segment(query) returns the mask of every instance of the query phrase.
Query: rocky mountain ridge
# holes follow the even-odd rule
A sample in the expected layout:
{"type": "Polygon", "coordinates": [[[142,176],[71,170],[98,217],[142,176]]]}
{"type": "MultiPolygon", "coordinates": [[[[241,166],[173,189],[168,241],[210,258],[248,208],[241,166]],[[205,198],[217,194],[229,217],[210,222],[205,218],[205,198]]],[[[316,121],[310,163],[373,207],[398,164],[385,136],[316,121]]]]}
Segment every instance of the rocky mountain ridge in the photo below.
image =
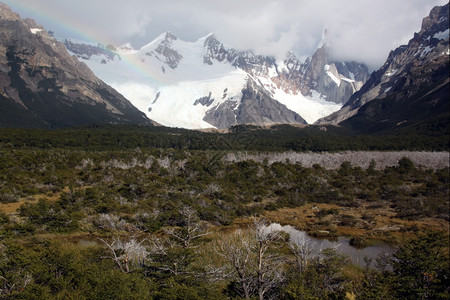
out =
{"type": "Polygon", "coordinates": [[[50,128],[105,123],[121,123],[150,124],[150,121],[127,100],[112,88],[95,76],[88,66],[69,54],[64,46],[49,35],[43,27],[38,25],[31,19],[22,19],[5,4],[0,3],[0,126],[17,127],[39,127],[50,128]]]}
{"type": "Polygon", "coordinates": [[[325,118],[321,119],[317,123],[337,124],[357,114],[364,105],[376,99],[384,99],[393,98],[399,101],[402,99],[409,99],[419,95],[427,88],[435,89],[434,83],[442,81],[444,85],[448,83],[448,66],[450,53],[449,46],[449,4],[441,7],[436,7],[430,11],[430,15],[423,20],[421,31],[414,34],[414,36],[407,45],[403,45],[392,51],[390,53],[384,65],[378,70],[374,72],[364,86],[352,96],[342,109],[325,118]]]}

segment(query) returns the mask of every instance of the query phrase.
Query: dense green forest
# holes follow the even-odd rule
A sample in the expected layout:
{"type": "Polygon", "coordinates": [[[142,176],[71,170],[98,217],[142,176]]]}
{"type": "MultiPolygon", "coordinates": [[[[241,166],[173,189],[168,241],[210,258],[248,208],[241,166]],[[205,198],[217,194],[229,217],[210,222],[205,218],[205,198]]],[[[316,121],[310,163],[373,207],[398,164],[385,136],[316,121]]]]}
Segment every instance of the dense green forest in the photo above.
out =
{"type": "Polygon", "coordinates": [[[226,133],[193,131],[182,129],[153,126],[109,125],[83,127],[52,130],[33,129],[20,129],[0,128],[0,147],[5,148],[25,147],[48,148],[61,148],[99,150],[145,148],[170,148],[184,150],[244,150],[267,151],[316,151],[369,150],[409,150],[448,151],[450,147],[449,123],[447,118],[422,123],[413,127],[401,127],[389,134],[371,135],[361,135],[345,127],[327,126],[315,126],[297,127],[289,125],[278,125],[267,128],[245,125],[234,126],[226,133]]]}
{"type": "MultiPolygon", "coordinates": [[[[237,127],[227,134],[193,132],[177,129],[116,126],[103,126],[49,131],[2,128],[0,133],[0,299],[354,299],[450,299],[448,239],[450,168],[424,168],[403,157],[393,166],[381,167],[373,160],[365,169],[346,160],[336,169],[317,164],[308,167],[293,161],[230,159],[238,150],[256,154],[266,150],[270,158],[280,155],[280,151],[305,149],[314,151],[367,150],[383,138],[386,144],[373,149],[431,149],[424,142],[408,148],[409,136],[394,147],[395,138],[346,135],[342,140],[332,129],[284,127],[280,126],[265,130],[254,127],[237,127]],[[324,249],[314,256],[310,245],[291,239],[287,233],[267,230],[267,225],[273,221],[296,226],[312,235],[333,238],[347,234],[354,245],[362,247],[383,241],[396,249],[394,254],[367,260],[365,266],[358,266],[334,249],[324,249]]],[[[448,149],[448,141],[443,140],[436,149],[448,149]]]]}

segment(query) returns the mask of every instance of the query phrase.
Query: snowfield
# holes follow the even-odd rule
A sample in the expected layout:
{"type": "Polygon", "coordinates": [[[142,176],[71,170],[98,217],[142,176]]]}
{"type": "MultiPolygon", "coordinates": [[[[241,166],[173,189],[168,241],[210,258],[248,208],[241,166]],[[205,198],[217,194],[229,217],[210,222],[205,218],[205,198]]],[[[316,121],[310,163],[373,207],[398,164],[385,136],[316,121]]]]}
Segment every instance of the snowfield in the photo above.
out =
{"type": "Polygon", "coordinates": [[[211,59],[212,64],[204,63],[204,57],[206,53],[205,42],[208,36],[201,38],[195,42],[186,42],[175,38],[167,40],[167,34],[162,34],[150,43],[137,50],[133,49],[129,43],[117,48],[117,55],[112,59],[102,55],[92,56],[88,59],[78,58],[89,66],[98,77],[114,88],[129,100],[151,119],[165,126],[192,129],[215,128],[203,120],[206,112],[217,107],[225,101],[234,101],[238,106],[242,97],[242,90],[246,85],[249,77],[260,83],[274,99],[285,105],[289,109],[297,113],[309,123],[313,123],[320,118],[324,117],[340,109],[342,105],[327,101],[315,93],[310,97],[289,93],[277,88],[271,79],[277,76],[276,68],[270,68],[267,75],[254,77],[243,70],[235,67],[225,60],[221,62],[211,59]],[[209,98],[206,104],[198,103],[200,98],[209,98]]]}

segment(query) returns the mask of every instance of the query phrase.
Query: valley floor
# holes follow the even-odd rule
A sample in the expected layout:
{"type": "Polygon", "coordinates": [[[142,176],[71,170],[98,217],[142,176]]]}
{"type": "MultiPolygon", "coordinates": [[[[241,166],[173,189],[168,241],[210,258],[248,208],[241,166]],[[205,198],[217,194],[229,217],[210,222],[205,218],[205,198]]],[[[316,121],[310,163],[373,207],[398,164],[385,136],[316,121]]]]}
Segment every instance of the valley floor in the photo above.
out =
{"type": "MultiPolygon", "coordinates": [[[[346,235],[353,245],[363,247],[383,241],[401,251],[423,252],[422,245],[431,245],[427,251],[437,251],[440,266],[448,265],[448,256],[442,250],[448,238],[449,180],[448,152],[361,152],[327,153],[208,151],[192,151],[157,148],[96,150],[20,148],[0,150],[0,246],[2,250],[0,288],[0,297],[47,298],[66,295],[77,298],[121,297],[129,294],[131,298],[175,299],[171,295],[188,293],[191,299],[208,299],[245,297],[245,284],[234,266],[233,255],[246,255],[252,263],[238,267],[248,273],[249,295],[257,296],[264,285],[255,282],[258,272],[257,252],[261,251],[264,261],[275,273],[266,274],[273,284],[264,287],[265,299],[270,294],[287,299],[297,299],[296,293],[314,295],[323,299],[348,295],[371,300],[368,294],[387,289],[395,299],[408,283],[401,283],[392,270],[402,269],[391,256],[368,261],[369,270],[353,265],[338,252],[323,249],[317,256],[307,255],[309,245],[280,233],[267,231],[268,221],[295,227],[317,237],[335,238],[346,235]],[[100,288],[99,277],[108,289],[100,288]],[[331,285],[329,276],[338,276],[331,285]]],[[[432,279],[433,291],[439,291],[445,300],[449,292],[447,282],[432,279]]],[[[430,261],[422,265],[423,271],[444,277],[445,271],[430,261]]]]}

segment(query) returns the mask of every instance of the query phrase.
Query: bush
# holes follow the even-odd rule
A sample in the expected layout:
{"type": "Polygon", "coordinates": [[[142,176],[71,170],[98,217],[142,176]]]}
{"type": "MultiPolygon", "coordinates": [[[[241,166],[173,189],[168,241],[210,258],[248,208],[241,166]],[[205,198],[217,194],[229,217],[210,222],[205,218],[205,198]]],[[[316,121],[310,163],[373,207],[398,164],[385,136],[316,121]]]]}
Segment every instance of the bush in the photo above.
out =
{"type": "Polygon", "coordinates": [[[4,193],[0,194],[0,203],[2,203],[4,204],[18,202],[19,200],[19,196],[14,194],[8,193],[4,193]]]}

